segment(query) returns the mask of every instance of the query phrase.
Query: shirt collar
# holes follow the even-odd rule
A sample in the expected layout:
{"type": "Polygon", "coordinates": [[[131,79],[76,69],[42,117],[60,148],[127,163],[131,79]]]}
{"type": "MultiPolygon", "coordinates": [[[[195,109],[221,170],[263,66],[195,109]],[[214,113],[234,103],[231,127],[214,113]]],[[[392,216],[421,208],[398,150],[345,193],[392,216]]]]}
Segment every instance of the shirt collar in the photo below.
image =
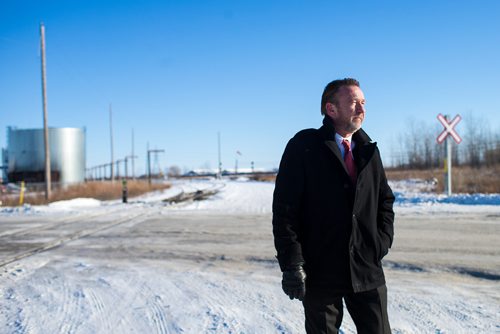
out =
{"type": "Polygon", "coordinates": [[[345,155],[345,149],[342,143],[344,141],[342,140],[346,140],[350,143],[349,144],[351,151],[354,150],[355,144],[356,144],[355,141],[352,141],[352,135],[348,137],[344,138],[342,136],[337,133],[335,133],[335,140],[338,146],[342,156],[343,159],[345,155]]]}
{"type": "Polygon", "coordinates": [[[342,146],[342,144],[343,140],[347,140],[348,141],[350,145],[352,145],[351,141],[352,139],[352,135],[348,137],[345,138],[340,135],[337,133],[335,133],[335,139],[338,145],[341,146],[342,146]]]}

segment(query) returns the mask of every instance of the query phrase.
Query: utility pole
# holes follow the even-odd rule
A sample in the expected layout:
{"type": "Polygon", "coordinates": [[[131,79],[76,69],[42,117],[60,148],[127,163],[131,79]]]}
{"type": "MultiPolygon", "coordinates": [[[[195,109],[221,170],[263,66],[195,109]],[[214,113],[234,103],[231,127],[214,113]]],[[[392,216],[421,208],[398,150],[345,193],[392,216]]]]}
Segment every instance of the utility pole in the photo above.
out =
{"type": "MultiPolygon", "coordinates": [[[[132,162],[132,167],[134,163],[134,159],[138,158],[136,157],[138,156],[130,155],[129,156],[125,156],[124,160],[125,162],[125,178],[128,178],[128,160],[130,159],[132,162]]],[[[132,171],[132,178],[135,179],[133,170],[132,171]]],[[[133,167],[131,168],[133,169],[133,167]]]]}
{"type": "Polygon", "coordinates": [[[119,180],[120,177],[120,163],[125,160],[121,159],[117,159],[116,162],[116,175],[119,180]]]}
{"type": "MultiPolygon", "coordinates": [[[[148,149],[147,153],[148,165],[148,181],[150,185],[151,183],[151,163],[150,154],[153,153],[162,153],[166,151],[162,149],[154,149],[150,150],[148,149]]],[[[147,146],[149,147],[149,145],[147,146]]]]}
{"type": "Polygon", "coordinates": [[[146,173],[148,177],[148,182],[151,183],[150,174],[151,174],[150,167],[149,150],[149,142],[147,142],[146,155],[147,153],[146,160],[146,165],[147,163],[146,169],[146,173]]]}
{"type": "Polygon", "coordinates": [[[241,156],[242,155],[240,151],[236,151],[236,156],[235,161],[236,159],[235,166],[235,175],[238,174],[238,156],[241,156]]]}
{"type": "Polygon", "coordinates": [[[125,156],[124,161],[125,164],[124,179],[127,179],[128,177],[128,156],[125,156]]]}
{"type": "Polygon", "coordinates": [[[114,164],[108,163],[103,165],[104,167],[104,171],[103,169],[104,175],[104,180],[106,180],[107,171],[106,173],[106,171],[108,166],[109,166],[110,174],[109,180],[111,180],[111,168],[113,168],[112,164],[113,165],[114,164]]]}
{"type": "Polygon", "coordinates": [[[110,103],[109,110],[109,118],[110,132],[110,136],[111,156],[111,163],[110,161],[111,167],[111,177],[110,175],[111,182],[114,182],[114,177],[115,179],[114,172],[114,151],[113,138],[112,119],[112,106],[110,103]]]}
{"type": "Polygon", "coordinates": [[[221,179],[222,175],[222,171],[221,154],[221,141],[220,132],[218,132],[218,171],[217,178],[220,179],[221,179]]]}
{"type": "Polygon", "coordinates": [[[132,159],[131,166],[132,170],[131,171],[132,179],[135,180],[135,172],[134,163],[134,159],[137,158],[134,153],[134,130],[132,127],[132,152],[130,158],[132,159]]]}
{"type": "Polygon", "coordinates": [[[45,28],[42,22],[40,25],[41,51],[41,61],[42,83],[43,114],[44,134],[45,160],[45,198],[48,202],[51,195],[51,172],[50,159],[49,136],[47,106],[46,81],[46,70],[45,47],[45,28]]]}

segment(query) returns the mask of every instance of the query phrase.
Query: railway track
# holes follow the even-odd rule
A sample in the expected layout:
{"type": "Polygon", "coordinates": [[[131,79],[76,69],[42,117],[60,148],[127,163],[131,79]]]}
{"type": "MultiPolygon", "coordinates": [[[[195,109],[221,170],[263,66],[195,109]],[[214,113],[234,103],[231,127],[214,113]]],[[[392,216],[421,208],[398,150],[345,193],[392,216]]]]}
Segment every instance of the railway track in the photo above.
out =
{"type": "MultiPolygon", "coordinates": [[[[45,228],[39,228],[29,229],[21,233],[10,235],[6,235],[11,238],[5,246],[15,248],[16,244],[22,241],[17,238],[21,236],[31,238],[31,243],[24,240],[23,247],[15,252],[0,259],[0,267],[4,267],[10,264],[25,258],[56,248],[62,245],[119,225],[135,221],[143,221],[153,214],[158,212],[159,208],[155,210],[147,207],[147,210],[136,210],[130,215],[121,218],[98,224],[90,219],[110,217],[119,210],[91,215],[85,215],[79,219],[75,218],[71,219],[72,227],[80,227],[75,230],[68,232],[64,229],[70,219],[51,224],[45,228]],[[43,230],[48,230],[49,228],[53,229],[55,233],[48,241],[37,242],[37,238],[40,238],[39,232],[43,230]],[[56,227],[61,227],[61,229],[54,229],[56,227]],[[63,235],[58,234],[63,232],[63,235]]],[[[6,239],[2,238],[1,242],[5,245],[6,239]]]]}
{"type": "MultiPolygon", "coordinates": [[[[101,216],[106,216],[112,213],[118,212],[122,209],[118,208],[113,210],[104,212],[92,213],[81,213],[67,217],[63,217],[55,220],[54,222],[41,224],[35,227],[19,228],[10,229],[2,232],[0,232],[0,243],[8,237],[17,237],[49,229],[63,225],[77,222],[81,221],[85,219],[92,219],[97,218],[101,216]]],[[[17,225],[21,225],[24,223],[20,223],[17,225]]]]}
{"type": "MultiPolygon", "coordinates": [[[[95,213],[78,214],[74,216],[62,218],[50,223],[46,223],[31,227],[18,229],[14,228],[6,231],[0,232],[0,267],[4,267],[10,264],[25,258],[39,254],[58,247],[69,242],[74,241],[99,232],[129,222],[146,220],[150,216],[160,212],[162,206],[154,207],[128,207],[125,212],[126,216],[118,219],[111,218],[116,214],[124,215],[124,208],[120,206],[116,208],[95,213]],[[104,222],[99,222],[99,220],[105,220],[110,218],[110,221],[104,222]]],[[[163,200],[162,202],[171,204],[176,203],[181,203],[206,199],[218,193],[225,185],[217,182],[204,189],[185,189],[179,194],[163,200]]]]}

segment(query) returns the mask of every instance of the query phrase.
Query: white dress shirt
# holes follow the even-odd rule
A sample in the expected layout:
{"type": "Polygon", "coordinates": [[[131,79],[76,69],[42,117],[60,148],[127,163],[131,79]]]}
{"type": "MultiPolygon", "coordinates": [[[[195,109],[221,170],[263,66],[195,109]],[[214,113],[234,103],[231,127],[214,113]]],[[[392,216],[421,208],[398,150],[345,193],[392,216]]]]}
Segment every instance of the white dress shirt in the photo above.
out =
{"type": "Polygon", "coordinates": [[[337,144],[339,148],[343,159],[344,159],[345,153],[345,149],[342,143],[344,139],[345,140],[348,141],[351,148],[351,155],[356,143],[352,141],[352,135],[348,137],[344,138],[340,135],[337,133],[335,133],[335,139],[337,144]]]}

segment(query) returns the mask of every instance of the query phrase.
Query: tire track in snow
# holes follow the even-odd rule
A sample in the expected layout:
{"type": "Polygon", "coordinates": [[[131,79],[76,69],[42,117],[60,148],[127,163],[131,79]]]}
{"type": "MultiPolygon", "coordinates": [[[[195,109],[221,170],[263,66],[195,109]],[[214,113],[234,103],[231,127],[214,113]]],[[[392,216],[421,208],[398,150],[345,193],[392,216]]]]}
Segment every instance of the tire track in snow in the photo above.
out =
{"type": "MultiPolygon", "coordinates": [[[[67,280],[62,280],[62,291],[59,297],[62,301],[55,310],[56,312],[62,314],[57,318],[62,319],[58,326],[59,330],[56,332],[65,333],[74,333],[80,328],[84,321],[79,315],[83,313],[86,314],[90,313],[85,309],[99,307],[91,303],[98,301],[88,301],[84,290],[80,286],[72,287],[67,280]]],[[[121,224],[131,222],[137,219],[142,220],[148,216],[148,212],[139,212],[135,212],[132,217],[119,218],[107,223],[94,227],[89,228],[85,226],[77,232],[45,244],[43,246],[34,248],[2,261],[1,266],[5,266],[13,263],[19,260],[57,247],[67,242],[81,238],[121,224]]],[[[16,319],[12,322],[16,333],[32,332],[29,329],[29,318],[21,317],[25,309],[21,305],[16,313],[16,319]]],[[[100,217],[106,215],[96,215],[100,217]]],[[[56,226],[53,223],[51,227],[56,226]]]]}
{"type": "MultiPolygon", "coordinates": [[[[110,283],[102,278],[98,279],[99,287],[90,290],[89,295],[94,294],[93,300],[91,303],[92,314],[96,318],[100,328],[110,328],[102,333],[119,332],[133,332],[142,333],[141,331],[145,329],[152,333],[171,333],[170,327],[177,328],[170,324],[167,309],[164,305],[162,297],[155,292],[141,276],[138,272],[129,273],[126,279],[110,283]],[[106,317],[103,322],[103,317],[96,315],[102,310],[106,317]],[[128,290],[134,294],[127,294],[128,290]]],[[[177,333],[180,331],[174,331],[172,333],[177,333]]]]}
{"type": "Polygon", "coordinates": [[[112,333],[113,329],[112,325],[110,321],[110,317],[106,315],[108,311],[101,297],[99,292],[94,289],[88,289],[87,293],[85,294],[89,296],[89,301],[90,311],[91,315],[98,319],[97,322],[97,326],[99,330],[108,333],[112,333]]]}
{"type": "Polygon", "coordinates": [[[486,308],[482,306],[488,299],[471,295],[466,286],[462,287],[451,285],[449,281],[443,282],[432,281],[431,285],[416,287],[410,290],[392,285],[394,289],[389,291],[389,317],[397,320],[392,325],[394,333],[428,333],[432,332],[461,333],[489,333],[498,331],[500,327],[492,325],[495,321],[487,322],[480,320],[486,318],[493,319],[498,318],[498,311],[492,312],[491,306],[486,308]],[[444,284],[448,287],[447,293],[435,293],[435,289],[441,292],[444,284]]]}
{"type": "MultiPolygon", "coordinates": [[[[57,333],[76,333],[81,331],[83,326],[85,332],[110,333],[116,332],[119,328],[128,332],[135,327],[127,315],[130,304],[130,300],[124,299],[122,291],[113,288],[109,283],[104,280],[99,280],[91,282],[84,280],[83,282],[71,276],[65,276],[62,282],[56,282],[62,286],[62,290],[57,296],[61,299],[56,302],[60,305],[58,310],[59,315],[55,315],[59,324],[57,333]],[[77,284],[73,285],[75,279],[77,284]],[[83,284],[86,288],[81,288],[83,284]],[[93,324],[89,328],[88,324],[93,324]]],[[[134,287],[134,279],[125,281],[124,285],[129,283],[134,287]]]]}
{"type": "Polygon", "coordinates": [[[152,332],[157,333],[166,334],[170,333],[168,328],[168,324],[164,310],[161,297],[153,292],[146,282],[140,282],[137,287],[138,291],[136,294],[134,299],[144,302],[140,306],[135,308],[134,317],[137,320],[141,319],[143,320],[148,319],[147,324],[153,325],[152,332]]]}
{"type": "Polygon", "coordinates": [[[178,289],[167,281],[161,283],[161,290],[152,286],[150,281],[146,280],[141,286],[141,292],[146,301],[145,310],[148,316],[152,321],[157,331],[154,333],[161,333],[165,334],[170,333],[181,333],[185,331],[178,324],[171,312],[171,305],[164,300],[170,296],[174,301],[178,300],[179,293],[181,293],[178,289]],[[162,293],[167,290],[167,297],[162,293]]]}
{"type": "MultiPolygon", "coordinates": [[[[29,320],[24,313],[21,303],[17,297],[17,294],[14,288],[8,288],[4,293],[5,298],[11,302],[12,306],[8,307],[7,310],[12,312],[6,314],[13,314],[13,316],[7,316],[6,321],[9,326],[13,328],[13,333],[19,334],[30,333],[30,329],[29,320]],[[14,308],[14,312],[10,311],[14,308]]],[[[0,313],[3,315],[4,311],[3,309],[0,313]]]]}
{"type": "Polygon", "coordinates": [[[127,276],[126,281],[110,283],[103,278],[99,278],[98,281],[100,288],[101,298],[106,301],[107,306],[105,315],[108,320],[110,328],[115,332],[132,332],[136,327],[136,323],[137,321],[133,307],[142,296],[135,295],[130,300],[125,292],[126,292],[125,286],[129,289],[135,289],[139,281],[135,273],[127,276]]]}
{"type": "Polygon", "coordinates": [[[189,327],[189,333],[249,333],[249,327],[252,333],[280,333],[285,334],[298,332],[293,329],[289,316],[285,309],[289,310],[287,303],[283,309],[275,309],[276,301],[274,295],[269,289],[275,291],[274,285],[260,278],[254,281],[247,281],[246,277],[240,276],[232,281],[227,281],[228,276],[208,273],[191,273],[186,276],[184,272],[181,280],[177,280],[173,277],[169,277],[173,285],[177,287],[189,302],[183,302],[184,317],[191,319],[197,319],[195,323],[189,327]],[[269,301],[269,294],[273,297],[269,301]],[[262,289],[262,293],[258,292],[262,289]]]}
{"type": "Polygon", "coordinates": [[[168,328],[168,324],[165,315],[161,302],[162,301],[161,296],[155,295],[149,297],[147,301],[148,310],[149,316],[155,325],[156,333],[162,334],[166,334],[170,333],[168,328]]]}
{"type": "Polygon", "coordinates": [[[245,324],[257,327],[262,324],[258,331],[267,332],[272,328],[279,333],[292,333],[292,331],[287,329],[286,321],[273,316],[274,312],[267,305],[267,301],[262,294],[258,293],[260,282],[256,285],[252,284],[248,284],[243,280],[238,280],[229,283],[222,276],[201,273],[190,277],[190,281],[175,282],[174,284],[178,286],[190,301],[197,306],[197,310],[192,310],[193,317],[200,318],[200,325],[203,332],[226,333],[246,333],[248,329],[245,324]],[[245,310],[260,310],[255,314],[249,313],[245,310]]]}
{"type": "Polygon", "coordinates": [[[85,295],[82,289],[77,286],[75,290],[70,286],[69,286],[67,282],[63,282],[63,301],[61,311],[62,311],[61,324],[59,328],[59,333],[75,333],[78,328],[82,323],[80,315],[84,307],[82,304],[82,302],[85,297],[85,295]]]}
{"type": "Polygon", "coordinates": [[[32,281],[28,272],[20,268],[16,270],[17,265],[15,265],[8,274],[4,283],[10,287],[6,289],[5,299],[7,302],[5,307],[7,318],[10,318],[9,315],[15,318],[12,320],[6,320],[4,329],[10,329],[9,333],[36,333],[36,329],[41,327],[45,328],[47,322],[45,318],[40,319],[36,313],[33,313],[31,308],[26,306],[39,303],[42,298],[43,293],[47,304],[53,301],[46,299],[52,295],[43,292],[47,291],[45,283],[51,281],[46,279],[42,280],[41,284],[37,284],[32,281]],[[19,283],[26,279],[29,281],[28,286],[19,283]]]}

